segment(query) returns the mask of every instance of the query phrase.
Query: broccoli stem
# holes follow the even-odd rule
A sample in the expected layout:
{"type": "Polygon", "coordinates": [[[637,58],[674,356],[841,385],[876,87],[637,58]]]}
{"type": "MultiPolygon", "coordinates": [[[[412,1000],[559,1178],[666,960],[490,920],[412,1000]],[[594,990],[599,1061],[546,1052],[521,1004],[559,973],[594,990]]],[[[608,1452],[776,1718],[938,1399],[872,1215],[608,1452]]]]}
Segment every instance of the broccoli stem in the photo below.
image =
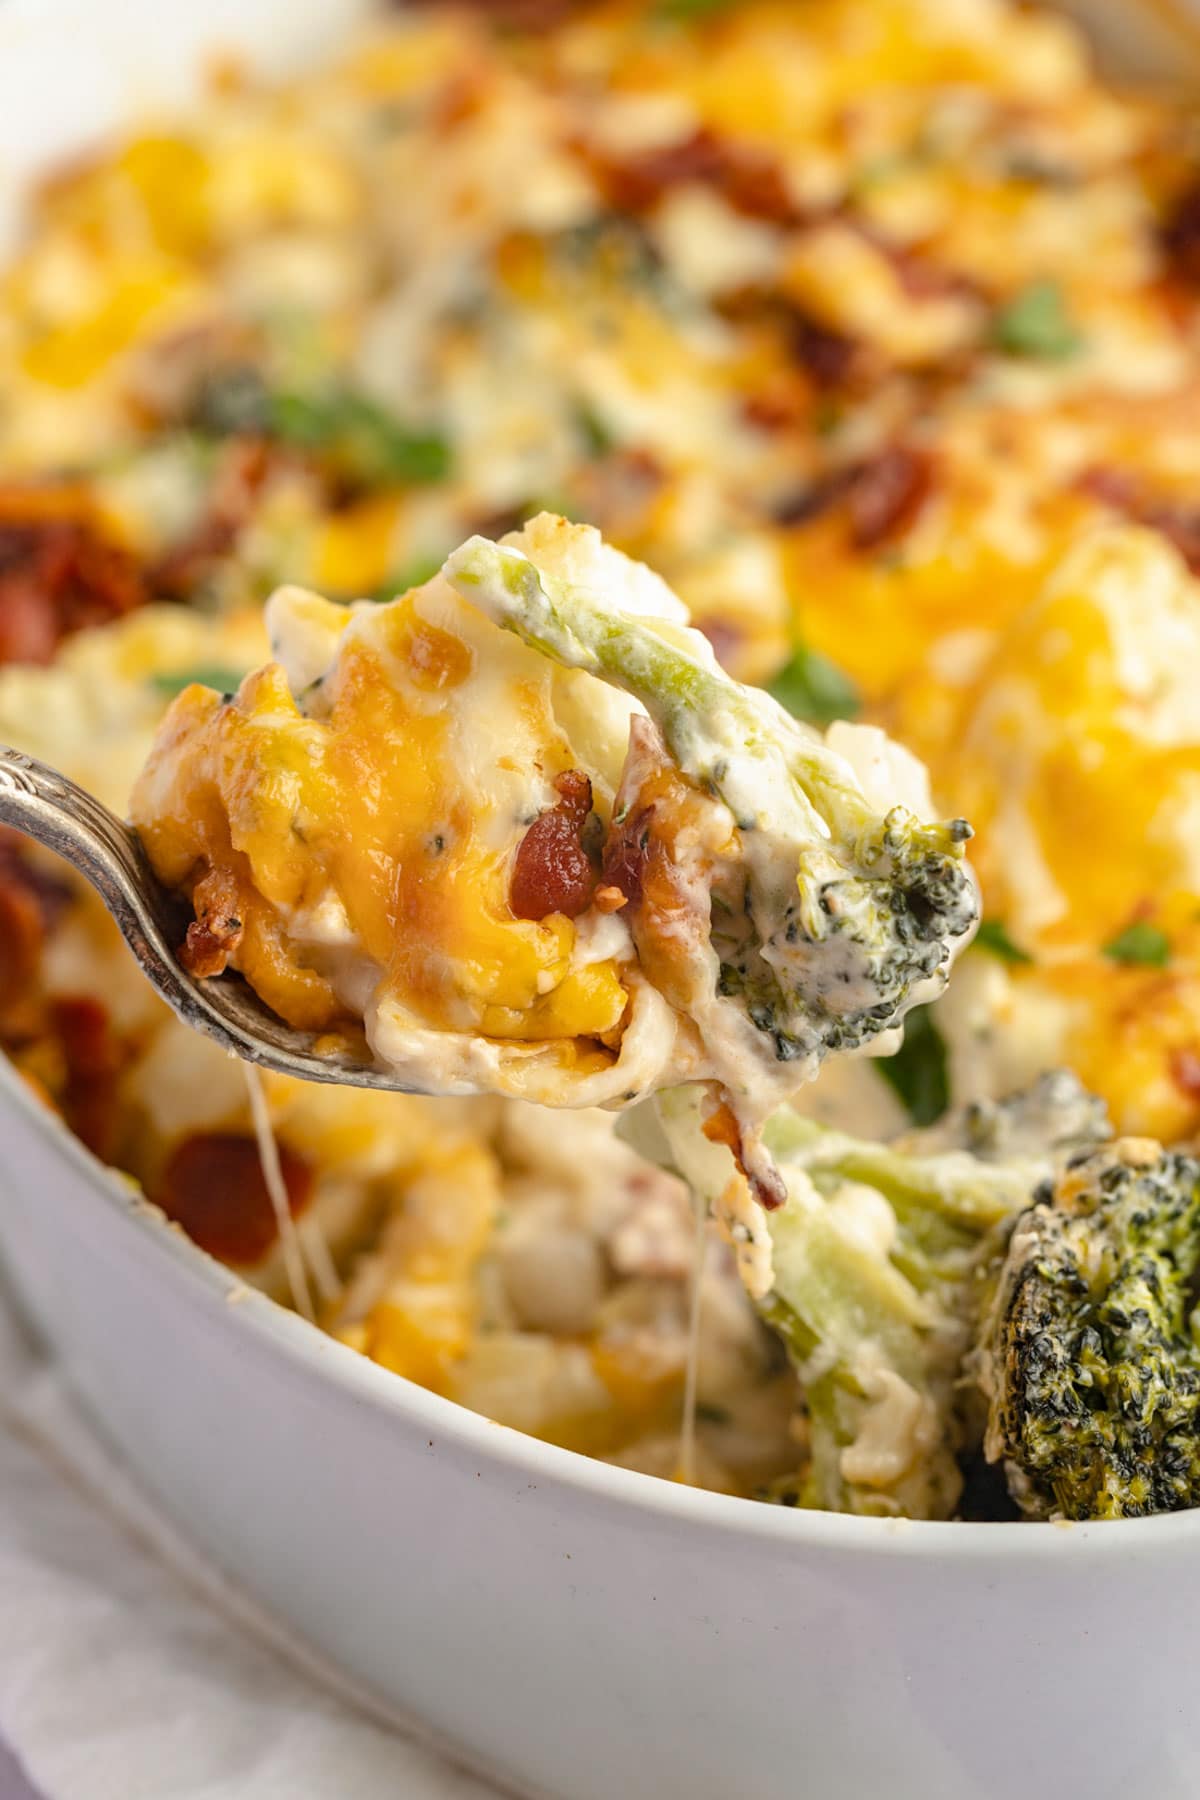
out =
{"type": "Polygon", "coordinates": [[[778,1159],[803,1168],[816,1180],[825,1174],[870,1184],[884,1195],[900,1216],[916,1221],[920,1212],[930,1212],[969,1228],[987,1228],[1010,1216],[1014,1209],[1026,1203],[1044,1164],[1034,1157],[1003,1163],[986,1163],[966,1151],[944,1151],[933,1155],[905,1153],[880,1143],[859,1139],[825,1127],[786,1108],[773,1116],[764,1133],[766,1145],[778,1159]]]}
{"type": "MultiPolygon", "coordinates": [[[[844,761],[825,747],[815,733],[803,729],[765,692],[749,689],[675,644],[635,615],[610,609],[591,593],[542,573],[521,551],[475,536],[450,555],[443,570],[448,580],[496,623],[559,664],[591,673],[625,690],[645,705],[681,771],[726,801],[743,831],[769,825],[778,833],[790,829],[806,838],[863,840],[879,823],[844,761]]],[[[931,828],[930,846],[946,850],[959,834],[958,824],[931,828]]]]}
{"type": "MultiPolygon", "coordinates": [[[[959,1148],[934,1153],[858,1140],[782,1109],[770,1122],[766,1134],[787,1187],[787,1203],[766,1221],[772,1250],[773,1285],[756,1300],[762,1318],[781,1338],[802,1380],[808,1415],[810,1461],[801,1481],[783,1485],[792,1502],[836,1511],[940,1518],[952,1516],[961,1488],[956,1456],[967,1435],[960,1404],[960,1379],[986,1272],[1000,1254],[1006,1222],[1023,1206],[1050,1163],[1035,1153],[991,1164],[959,1148]]],[[[731,1170],[728,1153],[702,1136],[702,1096],[693,1088],[657,1097],[658,1137],[638,1125],[638,1146],[654,1159],[672,1165],[719,1214],[731,1170]]]]}

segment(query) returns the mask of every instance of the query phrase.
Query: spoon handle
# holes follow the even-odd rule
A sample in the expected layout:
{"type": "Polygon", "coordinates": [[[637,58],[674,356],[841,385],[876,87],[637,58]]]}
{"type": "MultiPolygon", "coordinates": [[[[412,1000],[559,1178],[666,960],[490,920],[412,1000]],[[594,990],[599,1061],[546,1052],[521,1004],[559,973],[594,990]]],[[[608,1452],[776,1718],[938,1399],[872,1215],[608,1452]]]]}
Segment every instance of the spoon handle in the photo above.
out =
{"type": "Polygon", "coordinates": [[[162,954],[162,929],[147,896],[154,884],[135,834],[91,794],[56,770],[19,751],[0,744],[0,822],[26,834],[73,865],[97,891],[141,962],[162,954]]]}

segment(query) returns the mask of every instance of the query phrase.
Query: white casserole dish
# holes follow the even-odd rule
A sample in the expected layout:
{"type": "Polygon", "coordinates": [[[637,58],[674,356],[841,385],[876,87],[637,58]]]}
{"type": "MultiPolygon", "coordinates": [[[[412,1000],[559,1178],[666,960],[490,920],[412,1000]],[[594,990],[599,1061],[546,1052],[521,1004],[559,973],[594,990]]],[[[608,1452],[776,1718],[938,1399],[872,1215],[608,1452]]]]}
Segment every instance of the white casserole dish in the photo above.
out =
{"type": "Polygon", "coordinates": [[[1200,1789],[1200,1513],[1096,1526],[914,1524],[797,1513],[686,1489],[590,1461],[494,1425],[391,1375],[254,1293],[231,1305],[238,1284],[100,1166],[0,1067],[4,1171],[0,1250],[22,1296],[94,1417],[188,1534],[284,1621],[390,1704],[421,1719],[480,1766],[526,1790],[570,1800],[769,1800],[788,1793],[820,1800],[1075,1800],[1114,1800],[1136,1789],[1156,1800],[1194,1800],[1200,1789]]]}
{"type": "MultiPolygon", "coordinates": [[[[391,1706],[420,1719],[489,1773],[560,1800],[722,1800],[798,1794],[817,1800],[1021,1800],[1114,1800],[1132,1789],[1158,1800],[1193,1800],[1200,1791],[1200,1514],[1093,1527],[918,1525],[787,1512],[687,1490],[585,1460],[490,1424],[381,1370],[235,1282],[82,1149],[0,1064],[0,1255],[27,1309],[99,1425],[192,1538],[275,1614],[391,1706]]],[[[235,42],[274,59],[310,48],[355,7],[310,0],[302,20],[275,0],[210,5],[204,16],[131,0],[109,7],[11,0],[0,19],[0,159],[26,170],[80,145],[150,93],[186,93],[182,71],[205,44],[235,42]]]]}

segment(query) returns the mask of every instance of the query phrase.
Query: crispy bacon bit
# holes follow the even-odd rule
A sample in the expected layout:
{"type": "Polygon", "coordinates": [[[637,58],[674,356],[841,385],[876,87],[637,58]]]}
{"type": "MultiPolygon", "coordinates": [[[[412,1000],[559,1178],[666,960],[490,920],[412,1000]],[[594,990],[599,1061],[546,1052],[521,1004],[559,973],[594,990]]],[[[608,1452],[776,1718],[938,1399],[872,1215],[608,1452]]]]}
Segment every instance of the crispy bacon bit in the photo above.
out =
{"type": "MultiPolygon", "coordinates": [[[[214,1133],[191,1136],[174,1148],[152,1197],[200,1247],[221,1260],[247,1268],[263,1262],[277,1241],[279,1227],[263,1175],[257,1143],[252,1136],[235,1133],[214,1133]]],[[[310,1163],[281,1144],[279,1160],[293,1218],[299,1216],[312,1201],[315,1181],[310,1163]]]]}
{"type": "Polygon", "coordinates": [[[847,469],[832,472],[815,480],[784,499],[773,508],[772,516],[778,524],[786,527],[807,524],[829,512],[844,498],[853,478],[853,470],[847,469]]]}
{"type": "Polygon", "coordinates": [[[1172,1050],[1169,1060],[1170,1075],[1175,1085],[1184,1096],[1194,1102],[1200,1102],[1200,1049],[1184,1047],[1172,1050]]]}
{"type": "Polygon", "coordinates": [[[21,516],[19,495],[0,495],[0,664],[8,662],[44,664],[50,661],[61,639],[77,630],[100,624],[135,608],[148,597],[133,557],[104,538],[89,518],[49,513],[31,497],[28,516],[21,516]]]}
{"type": "Polygon", "coordinates": [[[85,1145],[106,1161],[115,1154],[117,1129],[116,1084],[122,1061],[121,1048],[113,1032],[106,1007],[89,996],[56,998],[50,1005],[50,1025],[62,1049],[66,1071],[65,1085],[59,1097],[62,1111],[70,1127],[85,1145]]]}
{"type": "Polygon", "coordinates": [[[855,228],[890,264],[906,293],[915,299],[957,297],[980,301],[984,298],[983,291],[977,282],[960,270],[952,269],[934,260],[917,247],[897,243],[886,235],[859,221],[855,228]]]}
{"type": "Polygon", "coordinates": [[[1200,177],[1196,177],[1175,198],[1161,227],[1160,240],[1172,272],[1185,283],[1200,287],[1200,177]]]}
{"type": "Polygon", "coordinates": [[[574,919],[589,907],[597,876],[581,840],[592,805],[591,781],[580,771],[571,769],[558,777],[555,784],[561,803],[540,815],[527,830],[516,853],[510,888],[510,905],[515,917],[538,921],[558,912],[574,919]]]}
{"type": "Polygon", "coordinates": [[[796,310],[789,320],[788,339],[792,355],[802,366],[818,389],[823,391],[848,386],[861,364],[864,348],[852,338],[796,310]]]}
{"type": "Polygon", "coordinates": [[[36,895],[20,879],[10,879],[0,874],[0,1020],[33,992],[45,931],[45,919],[36,895]]]}
{"type": "Polygon", "coordinates": [[[1193,573],[1200,574],[1200,506],[1177,500],[1162,499],[1147,493],[1135,478],[1125,471],[1100,467],[1085,471],[1078,484],[1081,491],[1137,523],[1161,533],[1180,553],[1193,573]]]}
{"type": "Polygon", "coordinates": [[[1200,506],[1193,507],[1177,504],[1161,504],[1148,506],[1141,516],[1141,522],[1164,535],[1184,559],[1192,573],[1200,575],[1200,506]]]}
{"type": "Polygon", "coordinates": [[[1121,512],[1131,511],[1136,502],[1136,487],[1133,479],[1127,472],[1108,467],[1096,466],[1085,471],[1079,478],[1077,485],[1080,491],[1101,503],[1121,512]]]}
{"type": "Polygon", "coordinates": [[[621,893],[627,902],[636,908],[641,904],[646,871],[649,860],[662,855],[661,846],[653,834],[653,806],[648,806],[630,813],[618,821],[615,816],[605,847],[602,875],[604,887],[621,893]]]}
{"type": "Polygon", "coordinates": [[[24,853],[23,841],[17,833],[0,827],[0,1020],[33,995],[41,952],[46,933],[70,899],[70,889],[33,864],[24,853]]]}
{"type": "Polygon", "coordinates": [[[925,452],[897,443],[861,462],[823,476],[776,508],[773,516],[782,525],[805,524],[839,506],[845,510],[851,543],[858,550],[873,550],[903,534],[914,522],[933,487],[933,462],[925,452]]]}
{"type": "Polygon", "coordinates": [[[188,927],[184,943],[179,952],[180,965],[190,974],[199,979],[220,975],[240,942],[244,927],[240,914],[241,902],[236,881],[228,870],[213,870],[196,884],[192,898],[196,918],[188,927]]]}
{"type": "Polygon", "coordinates": [[[677,961],[681,942],[696,924],[694,898],[688,894],[686,878],[673,862],[672,845],[684,823],[694,823],[688,811],[696,796],[672,765],[660,734],[650,720],[637,714],[630,720],[629,747],[602,861],[602,883],[620,891],[638,916],[635,922],[644,969],[666,993],[673,978],[672,963],[677,961]],[[659,939],[666,934],[672,950],[658,966],[659,939]]]}
{"type": "Polygon", "coordinates": [[[776,161],[760,149],[719,136],[708,127],[702,127],[683,140],[624,159],[593,149],[586,154],[610,204],[622,212],[641,213],[652,209],[671,189],[690,184],[703,185],[716,189],[734,210],[750,217],[785,225],[797,225],[803,216],[776,161]]]}
{"type": "Polygon", "coordinates": [[[703,1134],[709,1141],[729,1149],[739,1170],[746,1179],[754,1199],[766,1210],[775,1210],[783,1205],[787,1197],[782,1178],[775,1172],[753,1171],[747,1166],[742,1131],[728,1103],[722,1101],[705,1118],[702,1125],[703,1134]]]}
{"type": "Polygon", "coordinates": [[[797,225],[802,221],[803,213],[793,196],[782,170],[772,158],[750,146],[728,143],[725,147],[725,164],[719,184],[723,196],[736,211],[752,218],[783,225],[797,225]]]}
{"type": "Polygon", "coordinates": [[[188,925],[184,943],[179,954],[180,965],[196,979],[215,977],[225,970],[232,944],[206,923],[194,921],[188,925]]]}
{"type": "Polygon", "coordinates": [[[912,524],[927,498],[932,486],[932,464],[927,454],[896,443],[859,465],[848,491],[848,507],[851,538],[857,549],[873,548],[901,534],[912,524]]]}

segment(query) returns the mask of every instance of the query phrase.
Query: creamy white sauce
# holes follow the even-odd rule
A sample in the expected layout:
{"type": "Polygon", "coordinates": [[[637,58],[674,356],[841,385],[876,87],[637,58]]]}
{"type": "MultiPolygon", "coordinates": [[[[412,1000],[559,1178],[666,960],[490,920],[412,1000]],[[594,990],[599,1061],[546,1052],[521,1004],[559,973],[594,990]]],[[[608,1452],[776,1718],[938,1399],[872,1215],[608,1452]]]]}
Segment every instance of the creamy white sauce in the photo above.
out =
{"type": "Polygon", "coordinates": [[[843,1448],[838,1461],[843,1478],[854,1485],[884,1489],[893,1485],[913,1466],[932,1451],[939,1441],[940,1429],[935,1408],[928,1397],[920,1394],[885,1362],[875,1346],[863,1345],[855,1360],[854,1374],[867,1400],[854,1441],[843,1448]]]}

